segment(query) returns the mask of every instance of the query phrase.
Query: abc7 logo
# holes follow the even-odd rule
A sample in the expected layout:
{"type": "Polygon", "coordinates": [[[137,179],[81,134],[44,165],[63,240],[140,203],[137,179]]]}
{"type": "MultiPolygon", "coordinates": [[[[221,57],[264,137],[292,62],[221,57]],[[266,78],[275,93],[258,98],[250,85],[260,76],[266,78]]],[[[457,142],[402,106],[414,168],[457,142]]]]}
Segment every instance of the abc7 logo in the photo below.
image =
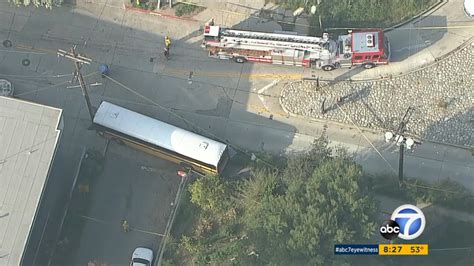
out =
{"type": "Polygon", "coordinates": [[[405,240],[410,240],[414,239],[418,237],[423,233],[426,223],[425,217],[421,210],[415,206],[409,204],[405,204],[397,208],[392,214],[391,219],[384,222],[380,228],[380,232],[382,236],[386,239],[390,240],[394,239],[398,237],[405,240]]]}
{"type": "Polygon", "coordinates": [[[385,239],[392,240],[398,237],[398,236],[400,232],[400,228],[397,222],[396,222],[392,220],[388,220],[384,222],[380,228],[380,232],[381,234],[385,239]]]}

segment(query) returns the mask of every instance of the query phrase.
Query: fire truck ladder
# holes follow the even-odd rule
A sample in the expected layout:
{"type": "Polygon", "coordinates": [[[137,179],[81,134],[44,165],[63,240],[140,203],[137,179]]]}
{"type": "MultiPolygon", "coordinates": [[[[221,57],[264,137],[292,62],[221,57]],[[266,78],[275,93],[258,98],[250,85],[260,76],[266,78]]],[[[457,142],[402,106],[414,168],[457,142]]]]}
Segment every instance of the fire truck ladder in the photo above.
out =
{"type": "Polygon", "coordinates": [[[323,45],[329,41],[329,37],[327,33],[323,33],[323,38],[306,36],[291,35],[287,34],[268,33],[223,29],[220,34],[224,38],[226,38],[228,42],[239,43],[243,43],[253,45],[257,45],[279,47],[290,47],[294,49],[319,49],[323,47],[323,45]]]}

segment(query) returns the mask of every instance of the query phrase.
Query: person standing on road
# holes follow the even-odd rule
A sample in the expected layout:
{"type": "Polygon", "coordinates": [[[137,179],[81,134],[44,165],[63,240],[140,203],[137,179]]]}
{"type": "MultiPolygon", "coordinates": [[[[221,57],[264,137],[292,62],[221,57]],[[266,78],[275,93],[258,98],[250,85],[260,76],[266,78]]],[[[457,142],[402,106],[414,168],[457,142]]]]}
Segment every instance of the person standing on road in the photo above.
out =
{"type": "Polygon", "coordinates": [[[169,50],[171,44],[171,40],[169,36],[167,34],[165,37],[165,48],[166,46],[169,50]]]}
{"type": "Polygon", "coordinates": [[[128,222],[126,221],[128,220],[123,220],[122,227],[123,231],[126,233],[130,231],[128,222]]]}
{"type": "Polygon", "coordinates": [[[170,54],[171,40],[169,36],[167,34],[165,37],[165,51],[164,51],[166,59],[169,59],[170,54]]]}

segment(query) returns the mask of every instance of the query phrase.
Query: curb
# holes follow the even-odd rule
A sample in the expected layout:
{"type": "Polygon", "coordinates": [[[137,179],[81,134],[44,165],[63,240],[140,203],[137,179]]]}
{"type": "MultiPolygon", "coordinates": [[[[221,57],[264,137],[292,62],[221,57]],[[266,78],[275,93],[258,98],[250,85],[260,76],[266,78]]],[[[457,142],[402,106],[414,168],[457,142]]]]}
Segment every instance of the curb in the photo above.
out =
{"type": "Polygon", "coordinates": [[[409,19],[405,21],[392,26],[387,28],[382,31],[387,32],[388,32],[400,27],[406,24],[413,22],[417,22],[416,20],[420,18],[424,15],[426,14],[430,14],[434,12],[444,5],[449,1],[447,0],[439,0],[439,1],[435,3],[425,10],[416,15],[409,19]]]}
{"type": "MultiPolygon", "coordinates": [[[[63,232],[63,228],[65,220],[69,211],[70,203],[71,203],[75,187],[76,187],[77,180],[79,176],[83,161],[87,152],[85,147],[83,147],[81,155],[81,158],[78,164],[78,166],[75,172],[75,174],[72,185],[68,194],[68,197],[66,201],[65,211],[62,215],[60,223],[59,228],[57,231],[57,234],[55,238],[55,242],[53,243],[58,243],[60,237],[63,232]]],[[[50,265],[54,255],[56,253],[57,245],[54,245],[53,249],[48,259],[48,265],[50,265]]]]}
{"type": "Polygon", "coordinates": [[[194,18],[183,16],[185,17],[180,17],[178,16],[165,14],[160,12],[156,11],[147,10],[139,8],[127,6],[128,5],[123,4],[123,9],[138,12],[140,13],[154,15],[166,18],[181,20],[193,22],[197,22],[199,20],[193,19],[194,18]]]}
{"type": "MultiPolygon", "coordinates": [[[[285,113],[289,116],[302,119],[328,124],[347,127],[351,128],[358,128],[362,131],[370,132],[374,134],[380,134],[388,130],[383,128],[379,129],[374,129],[346,123],[343,123],[327,119],[327,120],[323,119],[310,117],[301,115],[295,114],[287,110],[283,104],[281,99],[283,98],[280,93],[280,97],[278,98],[280,106],[285,113]]],[[[463,149],[471,152],[473,148],[469,146],[464,146],[456,144],[447,143],[441,142],[435,140],[431,140],[423,138],[418,135],[414,134],[409,134],[423,142],[431,143],[448,146],[456,148],[463,149]]],[[[300,81],[292,81],[282,86],[289,85],[296,82],[302,82],[300,81]]],[[[283,88],[282,91],[283,93],[283,88]]]]}
{"type": "Polygon", "coordinates": [[[389,79],[398,77],[402,77],[415,72],[420,71],[433,66],[448,59],[459,51],[463,49],[472,44],[474,40],[474,36],[468,39],[462,44],[449,52],[434,59],[435,60],[418,68],[414,69],[413,69],[401,74],[395,75],[389,75],[381,78],[373,79],[347,80],[355,83],[360,82],[375,81],[389,79]]]}
{"type": "MultiPolygon", "coordinates": [[[[280,105],[284,112],[289,116],[307,120],[308,119],[312,121],[340,126],[348,127],[348,125],[351,129],[355,126],[349,124],[338,122],[333,120],[316,118],[299,115],[293,113],[287,110],[285,106],[283,105],[281,99],[283,98],[280,94],[279,101],[280,105]]],[[[381,131],[369,128],[358,126],[357,127],[363,131],[365,131],[370,132],[375,134],[379,134],[381,131]]],[[[297,82],[301,82],[299,81],[292,81],[282,86],[291,84],[297,82]]]]}
{"type": "MultiPolygon", "coordinates": [[[[448,59],[459,51],[474,43],[474,36],[468,39],[462,44],[455,48],[449,52],[436,58],[432,61],[428,63],[403,73],[399,74],[386,74],[385,76],[381,76],[376,78],[358,79],[354,79],[350,78],[342,80],[328,79],[319,79],[320,82],[331,82],[335,83],[342,82],[358,83],[367,82],[372,82],[386,80],[405,76],[413,73],[433,66],[448,59]]],[[[301,80],[306,81],[311,80],[315,80],[314,78],[304,77],[301,80]]]]}
{"type": "MultiPolygon", "coordinates": [[[[388,32],[407,24],[410,23],[419,21],[423,15],[430,14],[434,12],[446,4],[449,0],[440,0],[432,5],[432,6],[409,19],[405,21],[395,25],[387,28],[382,31],[388,32]]],[[[438,62],[444,57],[458,50],[457,48],[438,58],[435,58],[433,62],[429,62],[429,63],[416,69],[410,70],[408,72],[396,75],[389,74],[389,75],[377,78],[359,79],[348,79],[343,81],[358,82],[366,82],[390,79],[394,77],[400,77],[406,75],[433,65],[438,62]]]]}
{"type": "MultiPolygon", "coordinates": [[[[348,81],[352,83],[369,82],[384,80],[400,77],[402,77],[415,72],[426,69],[426,68],[431,67],[441,62],[442,62],[452,56],[458,51],[463,49],[467,46],[471,45],[472,44],[474,40],[474,36],[468,39],[462,44],[449,52],[434,59],[433,61],[419,67],[400,74],[388,74],[385,76],[377,78],[357,79],[352,79],[340,80],[336,82],[341,82],[348,81]]],[[[328,81],[336,81],[334,80],[325,80],[328,81]]]]}
{"type": "MultiPolygon", "coordinates": [[[[328,120],[317,118],[304,116],[302,115],[295,114],[287,110],[285,106],[282,104],[281,99],[284,97],[280,96],[279,98],[279,102],[281,107],[285,113],[289,116],[306,120],[309,120],[322,123],[335,125],[340,126],[348,127],[351,129],[355,128],[354,127],[353,125],[339,122],[327,119],[328,120]]],[[[381,131],[369,128],[358,126],[356,127],[362,130],[360,131],[365,131],[370,132],[375,134],[379,134],[384,131],[381,131]]]]}

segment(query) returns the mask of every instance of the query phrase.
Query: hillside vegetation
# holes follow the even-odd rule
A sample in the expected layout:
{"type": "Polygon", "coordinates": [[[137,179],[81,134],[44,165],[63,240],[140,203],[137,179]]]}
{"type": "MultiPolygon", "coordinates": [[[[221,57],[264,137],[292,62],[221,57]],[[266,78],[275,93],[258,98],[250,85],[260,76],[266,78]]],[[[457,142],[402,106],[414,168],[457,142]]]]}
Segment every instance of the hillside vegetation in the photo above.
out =
{"type": "Polygon", "coordinates": [[[395,25],[408,19],[418,14],[433,5],[437,0],[341,0],[336,1],[324,0],[320,0],[320,5],[317,4],[318,0],[274,0],[273,2],[290,9],[294,10],[300,7],[304,7],[308,13],[313,5],[317,6],[316,14],[312,16],[311,24],[314,26],[316,31],[320,31],[319,26],[319,15],[321,19],[322,28],[326,29],[331,28],[355,28],[359,27],[384,28],[395,25]]]}

